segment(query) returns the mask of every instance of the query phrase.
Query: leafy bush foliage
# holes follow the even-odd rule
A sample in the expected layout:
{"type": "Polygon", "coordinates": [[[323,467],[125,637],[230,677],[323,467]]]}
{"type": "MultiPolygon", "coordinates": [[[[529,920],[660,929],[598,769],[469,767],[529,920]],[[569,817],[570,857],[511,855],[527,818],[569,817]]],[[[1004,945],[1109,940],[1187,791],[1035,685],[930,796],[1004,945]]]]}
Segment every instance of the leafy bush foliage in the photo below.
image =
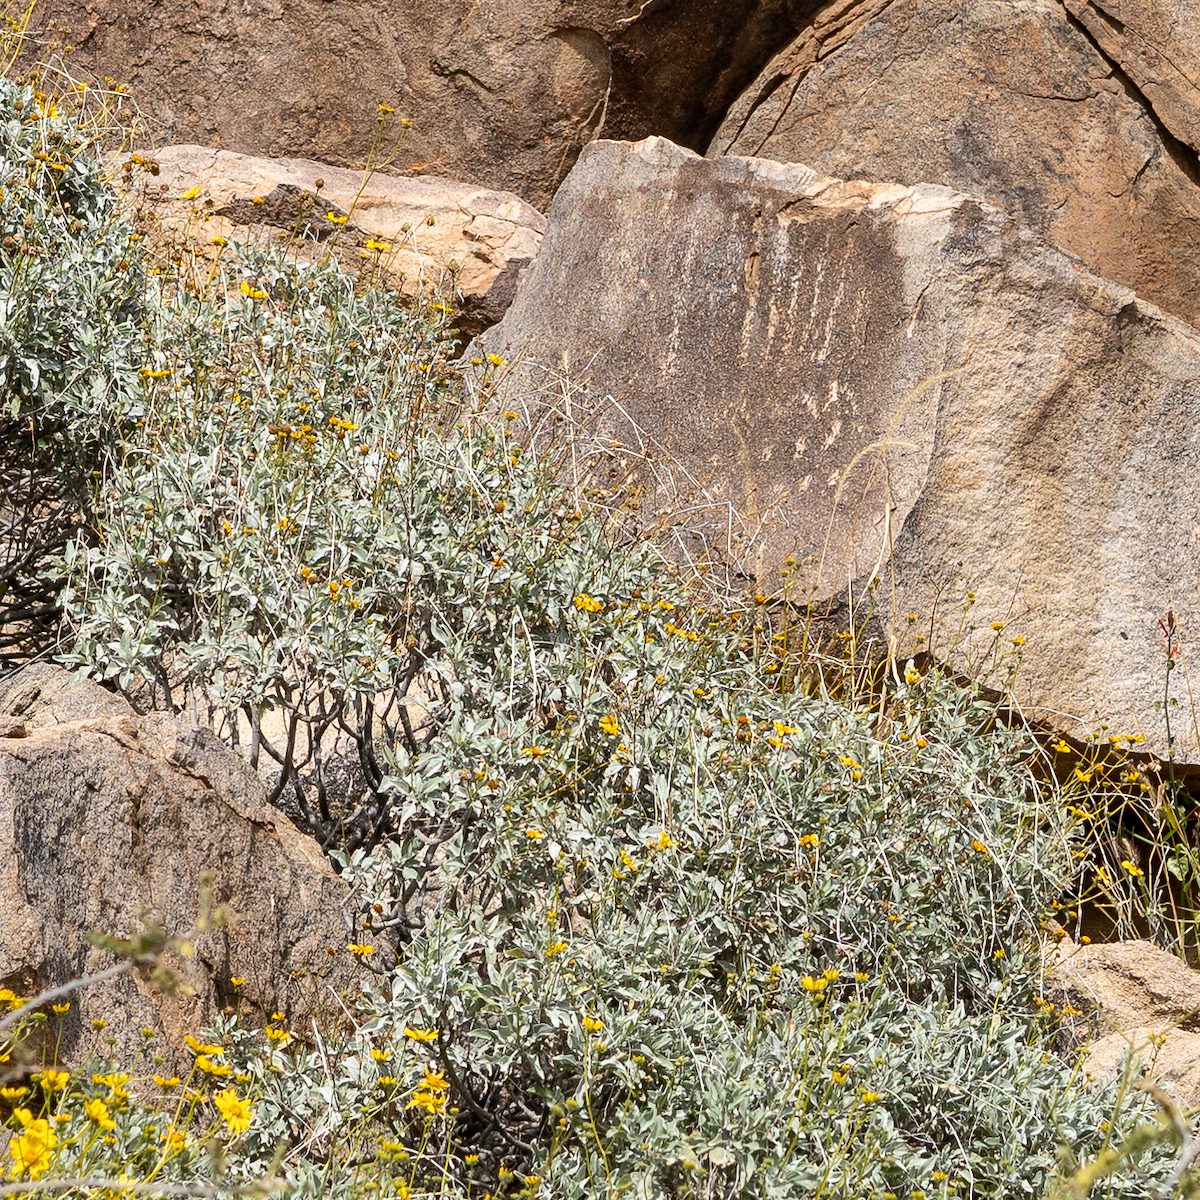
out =
{"type": "MultiPolygon", "coordinates": [[[[76,1173],[164,1182],[273,1180],[294,1195],[918,1197],[1043,1195],[1059,1171],[1062,1148],[1088,1158],[1134,1127],[1145,1102],[1084,1086],[1039,998],[1039,925],[1071,879],[1073,846],[1060,799],[1035,773],[1040,750],[1025,730],[1005,727],[982,698],[912,666],[880,694],[797,687],[793,646],[806,638],[786,611],[715,604],[651,545],[618,541],[602,516],[523,449],[488,402],[496,361],[464,380],[451,360],[445,305],[430,299],[408,308],[385,289],[355,283],[331,266],[247,253],[220,261],[206,290],[142,269],[135,245],[77,266],[76,324],[39,341],[58,316],[56,292],[18,284],[31,314],[6,358],[19,410],[55,407],[63,447],[104,443],[87,466],[64,450],[63,473],[84,496],[85,526],[45,570],[58,583],[71,641],[64,658],[148,704],[173,706],[217,727],[274,781],[277,795],[321,833],[360,902],[364,994],[353,1001],[357,1030],[342,1045],[274,1019],[264,1032],[231,1020],[191,1041],[192,1075],[156,1081],[168,1102],[135,1092],[113,1063],[78,1076],[47,1074],[9,1093],[12,1175],[31,1184],[76,1173]],[[139,339],[124,341],[126,313],[138,313],[139,339]]],[[[1147,1197],[1171,1165],[1154,1146],[1092,1193],[1147,1197]]],[[[29,208],[44,240],[61,210],[29,208]]],[[[80,204],[117,229],[101,197],[80,204]]]]}
{"type": "Polygon", "coordinates": [[[103,132],[107,108],[81,91],[52,100],[45,92],[0,77],[0,447],[0,517],[4,545],[0,558],[0,652],[19,659],[47,645],[53,625],[52,596],[37,575],[41,557],[63,545],[82,500],[82,482],[108,446],[108,430],[127,407],[140,359],[145,287],[134,232],[103,183],[94,145],[103,132]]]}

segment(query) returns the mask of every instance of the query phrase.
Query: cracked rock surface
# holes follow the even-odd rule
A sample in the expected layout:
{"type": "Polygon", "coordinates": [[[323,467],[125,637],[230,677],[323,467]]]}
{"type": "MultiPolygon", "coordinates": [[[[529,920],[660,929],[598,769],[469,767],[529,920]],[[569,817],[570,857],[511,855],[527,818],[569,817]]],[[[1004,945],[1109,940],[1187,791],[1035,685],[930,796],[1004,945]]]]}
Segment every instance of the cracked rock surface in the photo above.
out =
{"type": "Polygon", "coordinates": [[[1195,324],[1200,319],[1200,178],[1195,149],[1200,131],[1200,5],[1152,0],[838,0],[818,6],[803,31],[766,68],[732,108],[708,151],[800,162],[830,175],[940,184],[985,197],[1107,277],[1195,324]]]}
{"type": "Polygon", "coordinates": [[[165,715],[137,716],[125,702],[91,682],[73,683],[67,671],[34,663],[0,685],[0,849],[0,985],[27,996],[113,964],[115,956],[90,944],[90,932],[129,938],[141,932],[143,913],[155,916],[171,934],[186,935],[198,917],[202,876],[211,870],[214,901],[226,911],[227,924],[196,936],[193,959],[168,953],[165,961],[183,986],[170,996],[130,973],[78,992],[61,1024],[61,1055],[71,1063],[99,1053],[130,1061],[148,1048],[142,1027],[158,1031],[148,1049],[177,1062],[183,1034],[195,1034],[222,1007],[239,1003],[252,1023],[265,1022],[276,1009],[302,1034],[309,1017],[337,1018],[337,996],[353,989],[355,973],[345,952],[347,886],[332,872],[319,848],[266,801],[262,784],[240,758],[213,738],[165,715]],[[89,1022],[98,1015],[109,1022],[101,1034],[89,1022]]]}
{"type": "MultiPolygon", "coordinates": [[[[996,674],[1027,643],[1015,688],[1028,711],[1073,734],[1100,727],[1147,733],[1147,748],[1162,753],[1163,653],[1157,619],[1172,607],[1183,629],[1200,622],[1200,526],[1195,519],[1195,480],[1200,474],[1200,333],[1064,254],[987,203],[943,187],[838,181],[800,165],[726,156],[704,159],[657,138],[635,144],[598,142],[587,148],[553,204],[543,245],[504,320],[480,339],[482,347],[512,360],[511,393],[562,409],[571,384],[572,415],[600,445],[610,438],[625,448],[648,525],[663,511],[680,513],[745,574],[778,586],[777,569],[795,557],[787,587],[794,600],[835,601],[850,581],[881,580],[869,610],[902,655],[922,648],[976,678],[996,674]]],[[[1193,761],[1200,750],[1194,726],[1180,721],[1176,753],[1193,761]]],[[[1189,711],[1186,663],[1169,677],[1182,712],[1189,711]]]]}

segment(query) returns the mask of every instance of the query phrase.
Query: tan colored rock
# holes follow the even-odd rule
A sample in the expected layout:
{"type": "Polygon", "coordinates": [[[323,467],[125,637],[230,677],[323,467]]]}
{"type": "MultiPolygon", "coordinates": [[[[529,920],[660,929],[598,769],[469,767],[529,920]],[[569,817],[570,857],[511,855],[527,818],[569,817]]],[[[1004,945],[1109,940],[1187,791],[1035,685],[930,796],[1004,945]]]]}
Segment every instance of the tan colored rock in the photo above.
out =
{"type": "Polygon", "coordinates": [[[708,141],[728,106],[793,33],[788,0],[679,0],[670,4],[621,0],[483,0],[467,5],[391,0],[290,0],[251,5],[141,0],[41,0],[34,14],[34,47],[72,45],[67,61],[75,74],[111,75],[126,84],[145,115],[148,143],[190,142],[274,158],[304,155],[345,166],[377,165],[395,174],[434,173],[516,193],[543,208],[579,151],[603,126],[620,137],[658,132],[701,146],[708,141]],[[380,101],[398,110],[380,127],[380,101]],[[399,117],[411,118],[412,129],[402,130],[399,117]]]}
{"type": "Polygon", "coordinates": [[[1089,1040],[1084,1069],[1095,1078],[1114,1077],[1120,1070],[1127,1054],[1133,1077],[1145,1077],[1164,1086],[1189,1108],[1200,1103],[1200,976],[1175,956],[1147,941],[1132,941],[1101,945],[1077,946],[1062,942],[1047,953],[1048,987],[1064,995],[1095,1022],[1095,1036],[1089,1040]]]}
{"type": "Polygon", "coordinates": [[[1200,744],[1188,700],[1198,687],[1193,649],[1200,632],[1200,531],[1193,486],[1200,473],[1200,334],[1055,249],[989,205],[943,187],[839,182],[800,166],[726,156],[705,160],[658,139],[590,145],[556,198],[542,248],[504,320],[480,339],[481,347],[513,361],[504,403],[564,408],[564,380],[584,433],[627,449],[618,466],[640,482],[645,523],[672,512],[766,590],[825,609],[854,585],[857,622],[870,618],[901,656],[923,648],[964,672],[1000,680],[1025,645],[1015,689],[1029,713],[1075,733],[1100,727],[1147,734],[1146,749],[1165,750],[1161,700],[1167,681],[1160,618],[1174,609],[1179,656],[1170,681],[1177,754],[1195,760],[1200,744]]]}
{"type": "Polygon", "coordinates": [[[1123,79],[1142,96],[1164,128],[1164,132],[1192,152],[1200,151],[1200,4],[1187,0],[1062,0],[1065,8],[1123,79]]]}
{"type": "Polygon", "coordinates": [[[544,217],[517,196],[433,177],[408,178],[349,170],[301,159],[266,159],[189,145],[170,146],[151,155],[158,174],[138,170],[121,173],[133,202],[149,211],[162,231],[212,254],[224,240],[278,241],[280,234],[292,234],[302,247],[329,248],[349,267],[378,264],[385,278],[409,295],[452,284],[460,295],[468,323],[480,329],[499,319],[513,295],[521,270],[536,254],[545,225],[544,217]]]}
{"type": "Polygon", "coordinates": [[[828,175],[936,183],[983,197],[1083,260],[1093,269],[1193,323],[1200,323],[1200,177],[1192,142],[1196,129],[1195,72],[1200,6],[1111,0],[989,0],[838,0],[818,6],[810,24],[733,106],[709,151],[802,162],[828,175]],[[1139,15],[1118,34],[1110,23],[1135,8],[1139,15]],[[1117,52],[1130,64],[1127,75],[1114,60],[1117,52]]]}
{"type": "Polygon", "coordinates": [[[152,1048],[171,1058],[185,1033],[196,1033],[223,1006],[238,1004],[253,1022],[279,1009],[301,1035],[311,1018],[336,1019],[339,995],[354,991],[356,974],[344,949],[348,930],[347,888],[332,872],[318,847],[265,802],[262,785],[242,761],[207,733],[192,731],[168,715],[136,716],[126,703],[93,683],[69,684],[65,671],[34,664],[0,688],[0,717],[21,721],[24,736],[0,739],[0,985],[27,996],[115,963],[114,955],[90,945],[89,933],[136,937],[149,914],[173,934],[186,935],[199,916],[202,876],[212,871],[213,900],[225,910],[228,924],[197,935],[191,960],[170,952],[164,960],[184,987],[172,997],[132,974],[82,990],[62,1022],[61,1053],[70,1062],[108,1051],[128,1062],[145,1043],[142,1026],[162,1031],[152,1048]],[[109,1022],[101,1034],[91,1027],[93,1017],[109,1022]]]}

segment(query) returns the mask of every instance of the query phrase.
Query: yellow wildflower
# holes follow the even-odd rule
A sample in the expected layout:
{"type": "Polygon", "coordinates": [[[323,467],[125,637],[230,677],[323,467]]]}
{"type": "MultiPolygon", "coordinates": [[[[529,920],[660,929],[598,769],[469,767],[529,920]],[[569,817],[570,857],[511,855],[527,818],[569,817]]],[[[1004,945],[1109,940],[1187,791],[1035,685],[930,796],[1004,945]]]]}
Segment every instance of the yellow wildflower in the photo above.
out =
{"type": "Polygon", "coordinates": [[[449,1089],[449,1082],[441,1072],[425,1067],[422,1086],[427,1089],[433,1091],[445,1091],[449,1089]]]}
{"type": "Polygon", "coordinates": [[[348,943],[347,948],[354,956],[364,960],[372,955],[375,951],[375,947],[371,944],[355,943],[348,943]]]}
{"type": "Polygon", "coordinates": [[[406,1107],[423,1109],[431,1116],[440,1114],[444,1111],[446,1103],[446,1095],[442,1092],[420,1088],[413,1093],[406,1107]]]}
{"type": "Polygon", "coordinates": [[[84,1105],[85,1115],[101,1129],[112,1131],[116,1129],[116,1124],[111,1116],[108,1106],[104,1100],[97,1098],[86,1101],[84,1105]]]}
{"type": "Polygon", "coordinates": [[[57,1137],[49,1121],[43,1118],[35,1119],[28,1108],[17,1108],[13,1114],[23,1130],[11,1138],[8,1149],[13,1162],[10,1172],[14,1178],[25,1173],[35,1180],[49,1169],[57,1142],[57,1137]]]}
{"type": "Polygon", "coordinates": [[[243,1133],[249,1128],[253,1115],[253,1107],[247,1099],[240,1098],[232,1088],[226,1088],[213,1096],[213,1102],[224,1120],[229,1133],[233,1135],[243,1133]]]}
{"type": "Polygon", "coordinates": [[[438,1029],[406,1026],[404,1032],[405,1037],[413,1041],[421,1043],[428,1043],[436,1040],[438,1033],[438,1029]]]}
{"type": "Polygon", "coordinates": [[[184,1037],[185,1044],[196,1054],[209,1055],[223,1055],[225,1051],[222,1045],[214,1043],[203,1043],[193,1036],[189,1034],[184,1037]]]}
{"type": "Polygon", "coordinates": [[[171,1152],[178,1153],[186,1149],[189,1143],[187,1136],[183,1131],[170,1126],[163,1136],[163,1142],[171,1152]]]}
{"type": "Polygon", "coordinates": [[[38,1074],[33,1076],[34,1082],[39,1082],[44,1091],[51,1093],[65,1089],[70,1078],[70,1073],[65,1070],[47,1069],[38,1074]]]}
{"type": "Polygon", "coordinates": [[[598,724],[601,731],[611,736],[619,736],[620,731],[618,721],[615,715],[610,713],[601,718],[598,724]]]}

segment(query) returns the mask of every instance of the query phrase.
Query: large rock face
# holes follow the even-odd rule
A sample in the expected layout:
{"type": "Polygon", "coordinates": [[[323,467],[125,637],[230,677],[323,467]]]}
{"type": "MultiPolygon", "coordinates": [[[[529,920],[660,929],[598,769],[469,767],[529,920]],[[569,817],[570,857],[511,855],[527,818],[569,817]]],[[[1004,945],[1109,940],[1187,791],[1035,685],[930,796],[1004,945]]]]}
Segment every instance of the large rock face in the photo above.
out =
{"type": "Polygon", "coordinates": [[[296,1025],[337,1015],[336,995],[354,986],[347,942],[347,887],[332,873],[318,847],[265,802],[262,785],[238,757],[206,733],[193,732],[168,716],[136,717],[126,703],[93,684],[72,685],[65,671],[34,664],[0,687],[0,985],[26,996],[108,965],[115,959],[88,942],[90,932],[129,937],[143,929],[143,913],[156,917],[171,934],[186,935],[199,916],[202,876],[213,872],[213,900],[225,909],[229,923],[196,937],[194,958],[168,957],[183,988],[169,997],[130,974],[78,993],[62,1025],[61,1053],[70,1061],[109,1051],[128,1061],[145,1045],[142,1026],[165,1034],[151,1048],[170,1057],[185,1033],[196,1034],[218,1008],[234,1004],[259,1021],[278,1008],[296,1025]],[[102,1033],[92,1029],[93,1018],[108,1020],[102,1033]]]}
{"type": "Polygon", "coordinates": [[[839,0],[819,6],[809,25],[734,105],[709,151],[800,162],[832,176],[938,183],[985,197],[1107,276],[1194,323],[1200,320],[1200,177],[1195,152],[1200,132],[1200,4],[1087,0],[867,0],[850,6],[839,0]]]}
{"type": "Polygon", "coordinates": [[[543,208],[579,150],[602,127],[619,137],[659,132],[700,146],[710,137],[727,107],[793,33],[788,0],[678,0],[669,4],[603,0],[485,0],[467,5],[391,0],[297,0],[238,6],[211,2],[180,4],[167,0],[42,0],[35,14],[35,41],[72,45],[71,70],[111,75],[127,84],[149,119],[148,142],[190,142],[272,157],[302,156],[353,167],[371,161],[397,173],[426,171],[514,192],[543,208]],[[377,102],[386,102],[413,121],[402,141],[392,120],[379,138],[377,102]]]}
{"type": "Polygon", "coordinates": [[[468,323],[481,328],[498,320],[512,297],[521,271],[536,253],[546,224],[540,213],[514,195],[433,177],[408,178],[350,170],[301,159],[267,159],[183,144],[165,148],[152,155],[158,172],[150,176],[139,170],[123,174],[131,201],[148,211],[161,231],[209,250],[230,238],[275,242],[282,231],[301,247],[328,247],[350,268],[377,264],[382,274],[404,294],[413,295],[451,283],[459,294],[468,323]]]}
{"type": "MultiPolygon", "coordinates": [[[[1144,731],[1153,749],[1164,750],[1161,700],[1167,676],[1159,619],[1173,608],[1184,648],[1200,624],[1200,530],[1193,491],[1200,467],[1200,334],[1083,267],[981,201],[940,187],[839,182],[797,165],[728,157],[704,159],[655,138],[638,144],[597,143],[587,149],[555,200],[543,246],[505,319],[481,339],[483,348],[513,360],[512,396],[541,393],[561,407],[564,378],[579,388],[573,408],[587,413],[583,392],[614,397],[588,415],[591,430],[624,445],[652,513],[680,509],[746,572],[801,600],[825,601],[875,578],[880,586],[857,612],[880,622],[901,653],[920,647],[973,674],[1022,653],[1018,688],[1032,711],[1078,733],[1078,724],[1144,731]],[[797,560],[782,584],[774,571],[793,555],[797,560]]],[[[1188,663],[1182,658],[1170,677],[1178,752],[1194,758],[1200,747],[1186,707],[1188,663]]]]}

